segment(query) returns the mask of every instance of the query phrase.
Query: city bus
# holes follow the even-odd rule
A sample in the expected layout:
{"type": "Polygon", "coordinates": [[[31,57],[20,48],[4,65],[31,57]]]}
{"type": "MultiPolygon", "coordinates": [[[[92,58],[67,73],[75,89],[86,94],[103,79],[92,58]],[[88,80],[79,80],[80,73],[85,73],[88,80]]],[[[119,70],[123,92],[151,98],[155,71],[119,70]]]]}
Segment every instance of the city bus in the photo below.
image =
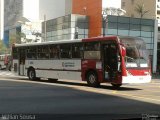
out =
{"type": "Polygon", "coordinates": [[[28,76],[29,80],[34,80],[42,78],[46,78],[50,80],[66,79],[71,80],[79,80],[86,81],[89,86],[96,87],[100,85],[100,83],[110,83],[115,87],[119,87],[123,84],[132,83],[130,84],[137,83],[147,83],[151,81],[151,69],[149,57],[144,40],[134,37],[105,36],[107,37],[98,37],[83,39],[67,40],[63,40],[38,43],[18,44],[14,44],[12,48],[13,64],[13,70],[17,75],[28,76]]]}

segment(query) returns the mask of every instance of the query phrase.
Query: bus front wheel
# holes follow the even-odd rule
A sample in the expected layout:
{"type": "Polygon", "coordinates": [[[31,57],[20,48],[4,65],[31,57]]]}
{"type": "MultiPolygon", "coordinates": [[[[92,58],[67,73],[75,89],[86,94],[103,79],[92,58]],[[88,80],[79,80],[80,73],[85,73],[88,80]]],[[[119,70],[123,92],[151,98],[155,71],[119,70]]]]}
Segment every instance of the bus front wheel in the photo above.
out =
{"type": "Polygon", "coordinates": [[[98,77],[96,73],[92,71],[90,71],[89,73],[88,71],[87,78],[87,84],[92,87],[97,87],[101,84],[98,82],[98,77]]]}
{"type": "Polygon", "coordinates": [[[30,80],[35,80],[36,78],[36,74],[34,69],[30,69],[28,73],[28,76],[30,80]]]}

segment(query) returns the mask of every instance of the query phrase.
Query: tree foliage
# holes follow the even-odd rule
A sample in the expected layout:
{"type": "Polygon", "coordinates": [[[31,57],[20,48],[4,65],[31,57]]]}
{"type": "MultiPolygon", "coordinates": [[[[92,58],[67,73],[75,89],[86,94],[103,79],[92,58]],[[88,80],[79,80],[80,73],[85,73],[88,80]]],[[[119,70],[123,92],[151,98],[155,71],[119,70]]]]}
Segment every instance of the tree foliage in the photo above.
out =
{"type": "Polygon", "coordinates": [[[2,54],[9,53],[9,49],[7,48],[3,42],[3,40],[0,40],[0,54],[2,54]]]}
{"type": "Polygon", "coordinates": [[[144,3],[142,4],[137,4],[135,8],[135,11],[139,14],[142,19],[146,13],[147,14],[149,11],[150,10],[145,10],[144,3]]]}
{"type": "Polygon", "coordinates": [[[118,8],[110,7],[106,7],[108,8],[103,9],[102,14],[105,15],[112,15],[121,16],[125,15],[126,11],[122,9],[118,8]]]}

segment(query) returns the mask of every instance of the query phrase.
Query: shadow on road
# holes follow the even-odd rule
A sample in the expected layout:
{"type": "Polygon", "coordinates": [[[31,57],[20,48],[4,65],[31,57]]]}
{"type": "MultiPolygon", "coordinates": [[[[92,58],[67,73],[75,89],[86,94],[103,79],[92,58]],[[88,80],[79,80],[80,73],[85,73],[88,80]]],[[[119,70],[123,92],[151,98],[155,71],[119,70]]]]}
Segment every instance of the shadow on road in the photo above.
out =
{"type": "MultiPolygon", "coordinates": [[[[78,82],[74,81],[76,82],[68,81],[57,80],[59,81],[55,80],[51,80],[39,79],[37,80],[36,81],[36,82],[40,82],[51,83],[61,84],[66,85],[71,85],[80,86],[84,86],[89,87],[86,82],[83,83],[81,82],[82,83],[78,82]]],[[[116,88],[112,86],[109,86],[111,85],[106,83],[106,85],[102,84],[104,85],[100,85],[100,86],[96,88],[105,89],[111,90],[124,91],[133,91],[142,90],[142,89],[130,87],[123,87],[123,84],[120,88],[116,88]]],[[[24,80],[29,81],[29,79],[27,78],[15,78],[13,77],[12,79],[20,80],[24,80]]]]}
{"type": "MultiPolygon", "coordinates": [[[[87,88],[86,82],[79,83],[70,81],[55,81],[39,80],[34,83],[36,84],[27,84],[28,78],[19,77],[14,77],[8,81],[0,81],[2,86],[0,92],[0,113],[31,113],[37,114],[37,120],[66,120],[96,120],[96,118],[101,118],[101,120],[117,120],[121,119],[122,120],[126,119],[127,120],[135,118],[136,119],[142,119],[143,115],[146,117],[150,116],[158,120],[160,115],[159,116],[160,107],[159,103],[154,101],[156,103],[150,103],[151,99],[153,101],[152,97],[149,101],[142,101],[139,99],[136,100],[129,96],[117,96],[114,94],[106,94],[96,93],[91,91],[83,90],[65,86],[58,86],[58,84],[66,85],[71,86],[83,86],[87,88]],[[50,83],[48,84],[56,83],[52,85],[54,86],[48,85],[46,87],[42,84],[37,83],[50,83]],[[16,80],[25,82],[21,83],[14,83],[10,82],[16,80]],[[41,117],[40,112],[42,115],[41,117]]],[[[123,87],[123,86],[117,90],[122,91],[132,91],[136,94],[137,90],[142,90],[135,88],[129,88],[136,86],[123,87]]],[[[108,85],[102,84],[99,88],[105,91],[110,90],[116,90],[112,86],[108,85]]]]}

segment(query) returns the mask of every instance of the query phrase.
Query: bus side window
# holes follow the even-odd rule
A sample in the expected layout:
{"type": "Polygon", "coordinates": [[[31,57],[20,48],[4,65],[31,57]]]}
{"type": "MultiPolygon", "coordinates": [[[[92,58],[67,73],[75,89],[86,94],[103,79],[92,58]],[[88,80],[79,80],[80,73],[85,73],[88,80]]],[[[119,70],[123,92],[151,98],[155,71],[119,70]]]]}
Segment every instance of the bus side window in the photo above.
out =
{"type": "Polygon", "coordinates": [[[60,46],[60,57],[63,58],[71,58],[71,44],[64,44],[60,46]]]}
{"type": "Polygon", "coordinates": [[[14,48],[14,46],[12,49],[13,59],[18,59],[18,48],[14,48]]]}
{"type": "Polygon", "coordinates": [[[48,59],[49,57],[49,50],[48,46],[38,46],[38,58],[41,59],[48,59]]]}
{"type": "Polygon", "coordinates": [[[82,44],[73,44],[72,47],[72,58],[82,58],[82,44]]]}
{"type": "Polygon", "coordinates": [[[49,59],[49,49],[48,45],[46,46],[44,46],[43,49],[43,55],[44,59],[49,59]]]}
{"type": "Polygon", "coordinates": [[[59,58],[59,46],[57,45],[52,45],[50,46],[50,50],[49,54],[50,52],[50,56],[51,60],[53,58],[59,58]]]}
{"type": "Polygon", "coordinates": [[[36,47],[28,47],[27,50],[27,55],[26,55],[28,59],[36,59],[37,57],[36,50],[37,52],[36,47]]]}
{"type": "Polygon", "coordinates": [[[84,49],[85,47],[84,52],[84,59],[100,59],[100,55],[101,57],[100,52],[100,43],[96,42],[91,42],[89,43],[85,43],[84,49]]]}

